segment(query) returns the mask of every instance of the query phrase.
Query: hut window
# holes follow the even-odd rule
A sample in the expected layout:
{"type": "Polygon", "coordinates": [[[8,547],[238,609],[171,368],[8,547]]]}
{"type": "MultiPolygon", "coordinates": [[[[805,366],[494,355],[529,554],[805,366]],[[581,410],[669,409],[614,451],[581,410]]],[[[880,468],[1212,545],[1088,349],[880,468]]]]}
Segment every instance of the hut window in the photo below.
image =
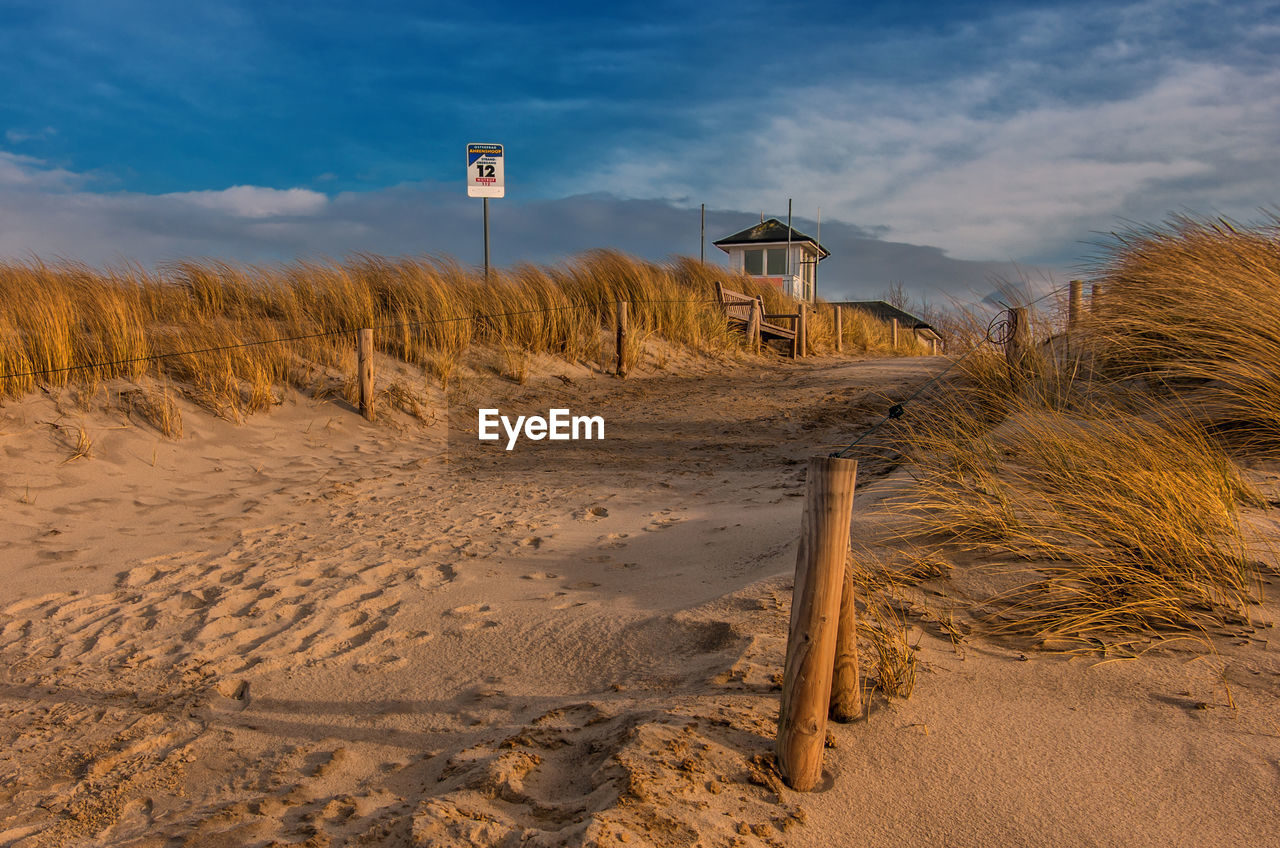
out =
{"type": "Polygon", "coordinates": [[[749,275],[759,276],[763,275],[763,255],[764,251],[761,249],[748,249],[744,251],[744,272],[749,275]]]}
{"type": "Polygon", "coordinates": [[[786,273],[786,248],[773,248],[767,250],[767,273],[770,275],[782,275],[786,273]]]}

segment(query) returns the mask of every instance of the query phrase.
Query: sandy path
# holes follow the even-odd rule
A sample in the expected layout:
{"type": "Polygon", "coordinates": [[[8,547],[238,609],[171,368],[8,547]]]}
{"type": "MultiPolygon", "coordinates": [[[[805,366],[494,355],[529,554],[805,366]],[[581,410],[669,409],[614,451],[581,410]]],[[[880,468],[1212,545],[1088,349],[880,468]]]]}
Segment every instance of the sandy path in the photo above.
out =
{"type": "Polygon", "coordinates": [[[733,834],[743,816],[766,832],[787,815],[748,779],[747,759],[767,750],[772,667],[752,659],[775,649],[777,620],[786,613],[785,579],[762,593],[756,582],[788,572],[798,511],[796,463],[864,404],[872,391],[917,379],[937,362],[830,362],[780,365],[768,373],[716,365],[619,382],[578,372],[521,386],[495,380],[465,381],[435,425],[370,426],[340,407],[297,401],[239,427],[186,410],[186,438],[172,443],[126,421],[36,397],[5,409],[6,497],[3,644],[4,814],[0,840],[34,844],[243,844],[316,840],[436,844],[527,832],[546,845],[614,831],[684,845],[690,832],[733,834]],[[511,454],[473,439],[475,406],[520,410],[559,405],[606,416],[608,439],[603,443],[524,444],[511,454]],[[709,813],[679,785],[690,773],[661,767],[661,753],[704,746],[717,749],[688,760],[695,774],[737,781],[742,816],[709,813]],[[93,438],[93,458],[64,462],[80,426],[93,438]],[[722,600],[750,586],[749,599],[722,600]],[[769,627],[744,626],[763,615],[769,627]]]}
{"type": "MultiPolygon", "coordinates": [[[[0,682],[0,844],[225,845],[832,845],[1132,844],[1135,832],[1175,845],[1276,832],[1268,802],[1280,787],[1280,729],[1269,726],[1280,667],[1270,641],[1241,647],[1230,670],[1239,711],[1223,707],[1216,665],[1184,654],[1098,668],[975,640],[957,654],[950,642],[916,630],[927,669],[912,701],[876,704],[869,721],[834,729],[830,788],[807,797],[780,790],[760,760],[770,752],[799,512],[801,460],[848,434],[940,362],[819,360],[761,370],[682,362],[679,372],[618,381],[559,366],[524,387],[491,378],[466,381],[432,424],[366,424],[344,408],[296,401],[239,428],[186,411],[188,436],[175,444],[103,415],[59,414],[47,398],[4,409],[5,475],[0,643],[6,670],[0,682]],[[524,443],[510,454],[473,436],[477,405],[518,413],[560,406],[606,417],[605,443],[524,443]],[[95,442],[93,459],[70,461],[66,426],[85,425],[95,442]]],[[[873,464],[860,501],[877,498],[873,464]]]]}

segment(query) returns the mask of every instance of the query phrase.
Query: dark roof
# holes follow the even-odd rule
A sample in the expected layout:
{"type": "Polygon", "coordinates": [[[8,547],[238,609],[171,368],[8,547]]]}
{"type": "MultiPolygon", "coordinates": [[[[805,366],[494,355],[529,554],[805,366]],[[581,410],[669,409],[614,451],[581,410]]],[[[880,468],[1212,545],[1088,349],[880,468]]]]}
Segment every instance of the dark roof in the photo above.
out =
{"type": "MultiPolygon", "coordinates": [[[[786,243],[788,239],[788,226],[774,218],[769,218],[759,224],[713,242],[715,246],[723,248],[730,245],[736,245],[760,243],[786,243]]],[[[822,259],[831,254],[812,237],[792,228],[790,231],[792,243],[808,242],[818,247],[822,259]]]]}
{"type": "Polygon", "coordinates": [[[922,329],[936,332],[933,327],[921,319],[894,306],[882,300],[876,301],[854,301],[836,302],[832,304],[860,309],[878,319],[887,322],[897,318],[899,326],[913,330],[922,329]]]}

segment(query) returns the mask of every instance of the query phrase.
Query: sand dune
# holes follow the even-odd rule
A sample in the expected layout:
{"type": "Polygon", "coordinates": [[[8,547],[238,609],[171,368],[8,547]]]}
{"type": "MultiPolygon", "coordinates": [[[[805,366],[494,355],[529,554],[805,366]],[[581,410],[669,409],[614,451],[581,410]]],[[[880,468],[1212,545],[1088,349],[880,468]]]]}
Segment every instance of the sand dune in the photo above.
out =
{"type": "MultiPolygon", "coordinates": [[[[1264,845],[1280,828],[1272,801],[1280,785],[1280,727],[1274,720],[1280,659],[1267,631],[1212,658],[1172,651],[1106,667],[976,638],[959,647],[914,619],[924,674],[911,701],[875,702],[867,721],[833,728],[825,790],[803,797],[781,787],[770,765],[800,504],[800,462],[863,425],[881,402],[940,366],[937,360],[809,360],[757,371],[717,363],[619,381],[565,368],[522,385],[472,375],[426,425],[389,416],[373,426],[336,405],[295,398],[239,427],[184,408],[187,436],[173,443],[111,411],[83,411],[60,398],[34,397],[1,409],[5,457],[0,680],[0,845],[783,845],[1196,844],[1228,838],[1264,845]],[[479,402],[517,412],[564,404],[607,418],[605,442],[525,443],[508,453],[473,436],[479,402]],[[69,460],[68,428],[86,430],[93,456],[69,460]],[[1237,706],[1224,703],[1223,674],[1237,706]]],[[[869,462],[861,502],[876,498],[880,469],[869,462]]]]}

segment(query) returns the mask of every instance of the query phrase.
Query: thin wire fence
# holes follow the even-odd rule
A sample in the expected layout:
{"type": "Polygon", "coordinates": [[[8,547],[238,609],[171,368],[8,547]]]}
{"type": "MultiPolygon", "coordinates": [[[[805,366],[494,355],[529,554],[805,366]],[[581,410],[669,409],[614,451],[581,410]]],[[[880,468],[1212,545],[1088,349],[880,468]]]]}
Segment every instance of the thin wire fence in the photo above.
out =
{"type": "MultiPolygon", "coordinates": [[[[339,329],[289,336],[277,337],[188,350],[160,353],[122,359],[90,362],[55,368],[0,374],[0,381],[48,376],[86,370],[108,369],[128,365],[277,344],[284,344],[321,338],[328,338],[352,334],[355,329],[339,329]]],[[[467,321],[480,321],[537,314],[589,309],[603,312],[613,306],[612,303],[587,303],[495,313],[478,313],[417,321],[375,325],[371,329],[382,331],[430,326],[467,321]]],[[[715,300],[698,299],[694,300],[660,300],[630,301],[631,306],[715,304],[715,300]]]]}
{"type": "MultiPolygon", "coordinates": [[[[881,419],[843,448],[830,454],[833,458],[846,458],[867,439],[878,432],[891,421],[899,419],[905,415],[907,405],[915,401],[930,388],[939,384],[944,377],[988,344],[995,346],[1000,346],[1008,343],[1012,328],[1007,318],[1008,309],[991,319],[982,338],[960,357],[951,361],[948,366],[925,382],[904,399],[893,403],[881,419]]],[[[1069,291],[1069,287],[1058,287],[1026,303],[1022,308],[1029,308],[1053,296],[1069,291]]]]}

